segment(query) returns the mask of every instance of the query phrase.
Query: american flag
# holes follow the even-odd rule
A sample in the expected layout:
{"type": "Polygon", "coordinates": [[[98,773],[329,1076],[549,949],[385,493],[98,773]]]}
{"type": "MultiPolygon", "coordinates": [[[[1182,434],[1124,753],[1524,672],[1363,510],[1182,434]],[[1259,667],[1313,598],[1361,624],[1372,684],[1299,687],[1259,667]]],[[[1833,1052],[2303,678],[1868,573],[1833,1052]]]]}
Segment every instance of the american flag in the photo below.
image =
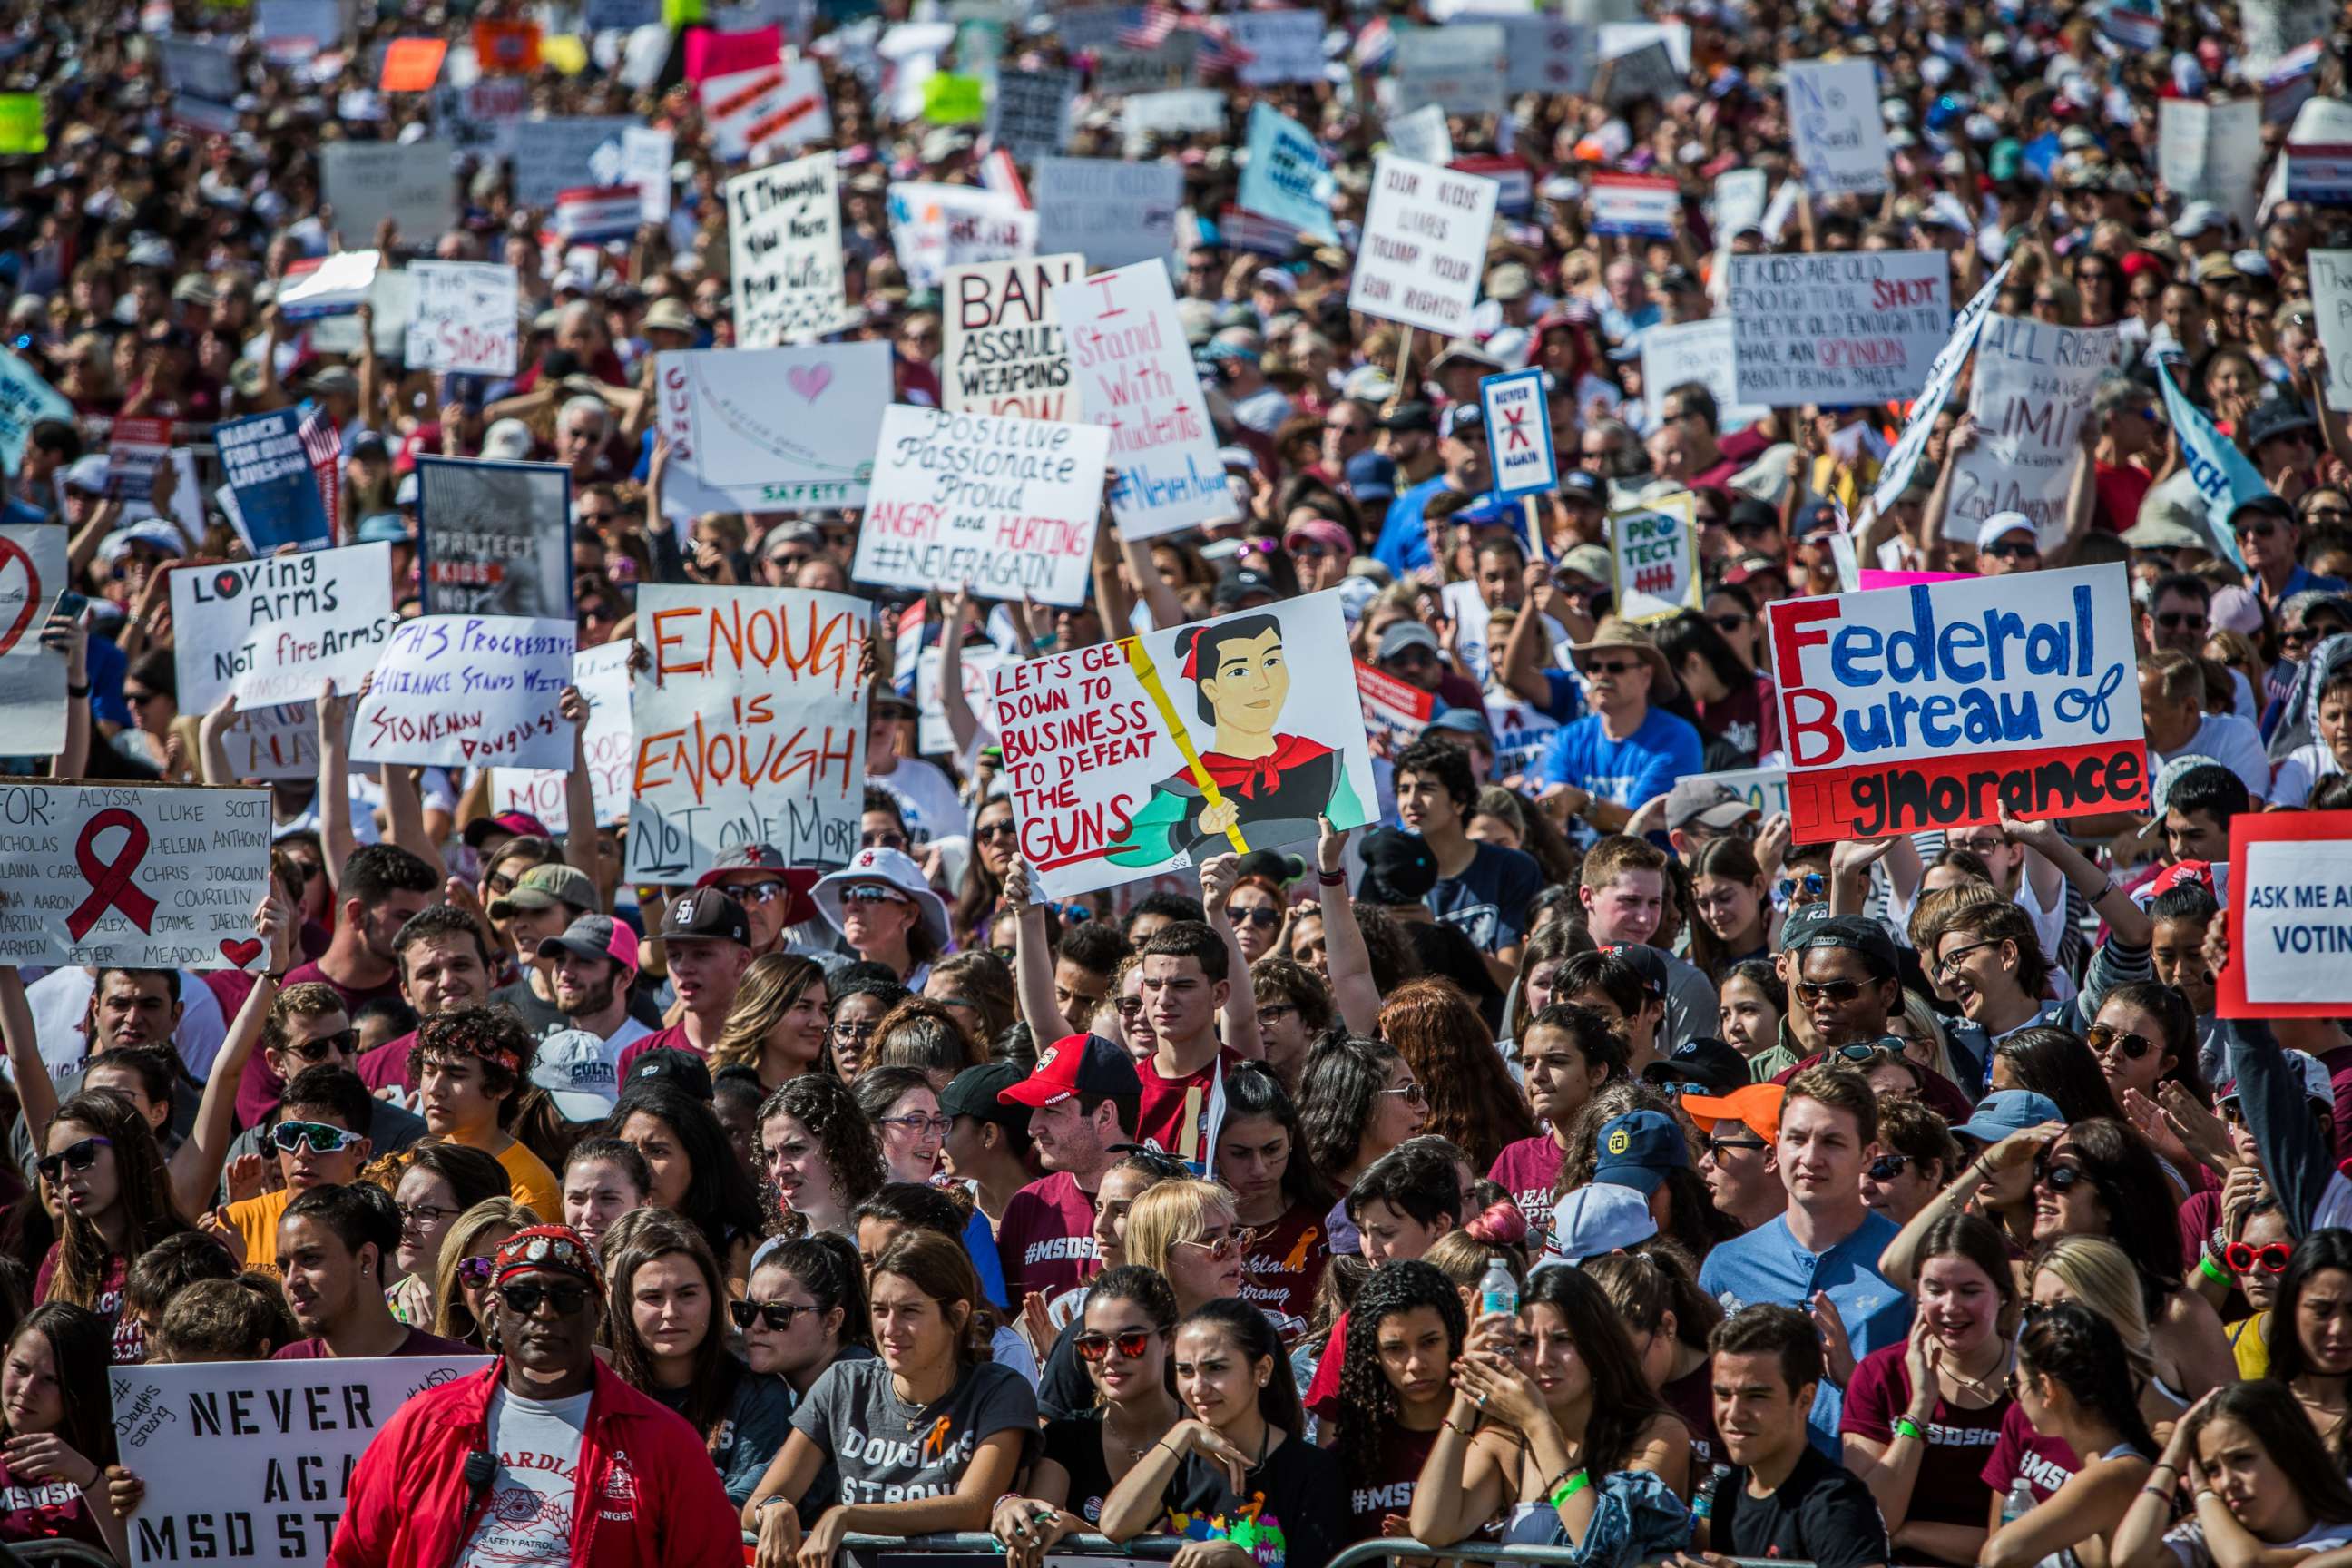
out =
{"type": "Polygon", "coordinates": [[[298,425],[298,435],[318,483],[326,513],[330,537],[341,542],[341,537],[340,522],[340,469],[341,452],[339,432],[321,406],[314,404],[306,408],[298,425]]]}
{"type": "Polygon", "coordinates": [[[1203,78],[1234,70],[1256,58],[1254,53],[1237,43],[1229,24],[1218,19],[1197,19],[1191,24],[1201,35],[1202,42],[1196,64],[1203,78]]]}
{"type": "Polygon", "coordinates": [[[1150,0],[1136,22],[1121,28],[1117,37],[1121,47],[1137,49],[1156,49],[1178,26],[1184,25],[1185,17],[1178,8],[1163,0],[1150,0]]]}

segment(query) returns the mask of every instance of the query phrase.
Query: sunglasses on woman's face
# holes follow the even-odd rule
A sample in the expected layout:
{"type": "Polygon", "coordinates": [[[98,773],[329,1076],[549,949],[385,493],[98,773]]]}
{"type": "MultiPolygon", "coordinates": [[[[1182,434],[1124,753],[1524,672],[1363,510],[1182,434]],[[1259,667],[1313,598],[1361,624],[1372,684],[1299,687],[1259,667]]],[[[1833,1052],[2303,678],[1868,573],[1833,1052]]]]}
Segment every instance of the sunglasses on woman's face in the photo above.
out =
{"type": "Polygon", "coordinates": [[[1280,923],[1282,916],[1278,910],[1265,906],[1227,905],[1224,911],[1229,921],[1236,925],[1246,924],[1263,929],[1273,929],[1280,923]]]}
{"type": "Polygon", "coordinates": [[[820,1310],[816,1304],[782,1301],[766,1301],[736,1300],[729,1302],[730,1316],[739,1330],[750,1331],[755,1320],[762,1321],[769,1330],[779,1332],[788,1331],[797,1314],[820,1310]]]}
{"type": "Polygon", "coordinates": [[[1878,1155],[1868,1167],[1867,1173],[1871,1179],[1883,1183],[1892,1181],[1901,1176],[1910,1164],[1911,1157],[1902,1152],[1878,1155]]]}
{"type": "Polygon", "coordinates": [[[87,1172],[94,1165],[100,1148],[111,1146],[111,1140],[102,1136],[93,1136],[75,1142],[60,1152],[43,1157],[37,1162],[37,1168],[42,1178],[53,1184],[57,1184],[68,1170],[77,1173],[87,1172]]]}
{"type": "Polygon", "coordinates": [[[1212,1239],[1196,1239],[1181,1241],[1178,1245],[1201,1248],[1213,1262],[1223,1262],[1254,1244],[1259,1234],[1256,1230],[1244,1227],[1212,1239]]]}
{"type": "Polygon", "coordinates": [[[2293,1245],[2284,1241],[2259,1246],[2241,1241],[2228,1244],[2224,1249],[2224,1261],[2232,1272],[2242,1275],[2258,1270],[2273,1275],[2284,1273],[2292,1258],[2293,1245]]]}
{"type": "Polygon", "coordinates": [[[2078,1184],[2090,1181],[2089,1173],[2078,1164],[2059,1163],[2038,1156],[2034,1167],[2034,1180],[2036,1187],[2045,1187],[2053,1194],[2063,1194],[2078,1184]]]}
{"type": "Polygon", "coordinates": [[[2147,1037],[2136,1032],[2126,1032],[2106,1025],[2093,1025],[2085,1032],[2085,1041],[2095,1055],[2106,1055],[2111,1047],[2119,1045],[2126,1058],[2136,1061],[2145,1058],[2154,1047],[2147,1037]]]}
{"type": "MultiPolygon", "coordinates": [[[[1074,1339],[1074,1347],[1081,1360],[1091,1363],[1101,1363],[1115,1345],[1122,1358],[1135,1360],[1144,1355],[1149,1347],[1152,1330],[1126,1330],[1114,1334],[1083,1333],[1074,1339]]],[[[1225,1256],[1213,1250],[1212,1257],[1225,1256]]]]}
{"type": "Polygon", "coordinates": [[[495,1260],[488,1257],[470,1257],[460,1260],[457,1268],[456,1276],[460,1285],[468,1289],[479,1289],[488,1286],[495,1271],[495,1260]]]}

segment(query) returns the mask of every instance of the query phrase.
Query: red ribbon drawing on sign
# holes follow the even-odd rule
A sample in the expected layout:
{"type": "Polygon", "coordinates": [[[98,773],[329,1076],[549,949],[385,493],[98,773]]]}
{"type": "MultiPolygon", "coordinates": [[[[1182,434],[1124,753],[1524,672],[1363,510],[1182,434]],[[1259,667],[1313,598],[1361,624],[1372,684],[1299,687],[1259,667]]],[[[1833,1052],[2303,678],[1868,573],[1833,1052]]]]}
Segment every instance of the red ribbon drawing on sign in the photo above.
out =
{"type": "Polygon", "coordinates": [[[5,655],[16,645],[37,615],[43,596],[43,586],[32,558],[18,543],[0,534],[0,574],[5,574],[11,563],[20,563],[26,577],[26,589],[24,602],[13,624],[0,630],[0,655],[5,655]]]}
{"type": "Polygon", "coordinates": [[[86,825],[75,847],[77,865],[94,890],[66,920],[67,930],[76,942],[81,941],[110,907],[119,909],[143,931],[150,931],[158,907],[154,900],[138,889],[131,878],[152,843],[148,826],[131,811],[118,807],[100,812],[86,825]],[[127,837],[110,864],[100,861],[93,847],[98,835],[110,827],[125,828],[127,837]]]}

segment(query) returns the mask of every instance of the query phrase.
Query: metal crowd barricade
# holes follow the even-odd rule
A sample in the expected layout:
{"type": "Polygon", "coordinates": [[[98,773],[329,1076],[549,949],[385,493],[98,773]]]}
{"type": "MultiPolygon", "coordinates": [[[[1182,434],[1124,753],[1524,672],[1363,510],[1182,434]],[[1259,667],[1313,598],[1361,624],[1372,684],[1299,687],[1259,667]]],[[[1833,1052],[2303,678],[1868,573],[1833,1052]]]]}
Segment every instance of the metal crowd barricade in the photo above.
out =
{"type": "Polygon", "coordinates": [[[22,1563],[27,1568],[118,1568],[110,1553],[79,1542],[65,1540],[20,1542],[0,1548],[5,1554],[0,1561],[10,1568],[22,1563]]]}
{"type": "MultiPolygon", "coordinates": [[[[845,1537],[841,1550],[861,1568],[975,1568],[1003,1563],[1003,1549],[994,1537],[983,1531],[903,1538],[855,1534],[845,1537]]],[[[1575,1562],[1577,1552],[1569,1547],[1463,1542],[1435,1548],[1410,1539],[1379,1538],[1353,1543],[1330,1558],[1326,1568],[1372,1568],[1385,1559],[1444,1559],[1485,1564],[1531,1564],[1564,1568],[1575,1562]]],[[[1108,1563],[1166,1561],[1186,1542],[1184,1536],[1144,1535],[1119,1545],[1093,1533],[1073,1533],[1045,1554],[1047,1568],[1064,1561],[1075,1568],[1101,1568],[1108,1563]]],[[[1737,1568],[1813,1568],[1810,1563],[1776,1560],[1725,1558],[1737,1568]]]]}

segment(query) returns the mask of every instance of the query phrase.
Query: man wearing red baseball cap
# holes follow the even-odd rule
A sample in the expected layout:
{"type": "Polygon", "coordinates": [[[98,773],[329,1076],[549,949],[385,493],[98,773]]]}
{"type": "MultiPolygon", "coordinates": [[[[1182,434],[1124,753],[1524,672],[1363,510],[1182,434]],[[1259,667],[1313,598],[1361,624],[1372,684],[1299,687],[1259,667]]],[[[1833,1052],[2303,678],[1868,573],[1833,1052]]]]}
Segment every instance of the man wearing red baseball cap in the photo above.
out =
{"type": "Polygon", "coordinates": [[[1134,1141],[1142,1088],[1134,1062],[1123,1047],[1099,1035],[1067,1035],[1044,1049],[1029,1077],[999,1091],[1000,1102],[1028,1106],[1030,1142],[1048,1174],[1017,1191],[1006,1206],[997,1239],[1010,1300],[1018,1302],[1033,1290],[1056,1294],[1083,1283],[1098,1260],[1093,1198],[1102,1177],[1134,1141]]]}

